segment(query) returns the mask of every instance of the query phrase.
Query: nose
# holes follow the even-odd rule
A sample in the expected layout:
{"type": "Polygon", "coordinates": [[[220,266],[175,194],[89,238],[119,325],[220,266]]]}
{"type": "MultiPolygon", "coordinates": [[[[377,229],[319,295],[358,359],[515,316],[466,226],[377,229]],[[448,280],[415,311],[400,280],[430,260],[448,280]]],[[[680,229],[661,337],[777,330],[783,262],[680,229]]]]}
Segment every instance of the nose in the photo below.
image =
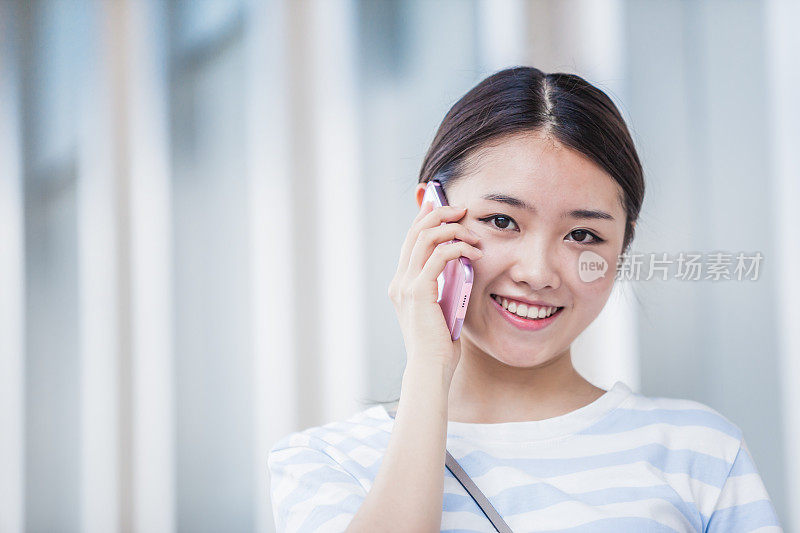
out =
{"type": "Polygon", "coordinates": [[[555,253],[543,239],[533,239],[516,248],[513,254],[513,263],[510,269],[509,273],[514,282],[527,284],[531,292],[554,289],[559,289],[561,282],[561,278],[556,260],[555,253]]]}

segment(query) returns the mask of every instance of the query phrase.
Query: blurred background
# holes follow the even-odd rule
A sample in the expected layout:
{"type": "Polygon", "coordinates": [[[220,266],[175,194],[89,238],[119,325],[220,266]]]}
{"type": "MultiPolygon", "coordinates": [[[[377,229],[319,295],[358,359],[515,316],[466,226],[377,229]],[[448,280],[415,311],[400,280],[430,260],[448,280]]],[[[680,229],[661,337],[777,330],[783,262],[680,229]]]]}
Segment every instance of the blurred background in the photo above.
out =
{"type": "Polygon", "coordinates": [[[795,94],[800,81],[800,3],[776,1],[523,1],[238,0],[166,2],[153,0],[0,0],[0,532],[66,532],[273,531],[266,461],[272,443],[292,431],[346,417],[376,401],[397,398],[406,353],[387,290],[407,228],[417,211],[413,191],[424,154],[448,108],[470,88],[497,70],[518,64],[579,74],[609,93],[628,122],[645,168],[647,191],[633,251],[763,253],[757,281],[619,281],[605,310],[573,346],[576,368],[593,383],[607,389],[618,379],[646,395],[698,399],[740,426],[787,532],[800,530],[800,498],[800,310],[800,245],[793,233],[800,192],[800,103],[795,94]]]}

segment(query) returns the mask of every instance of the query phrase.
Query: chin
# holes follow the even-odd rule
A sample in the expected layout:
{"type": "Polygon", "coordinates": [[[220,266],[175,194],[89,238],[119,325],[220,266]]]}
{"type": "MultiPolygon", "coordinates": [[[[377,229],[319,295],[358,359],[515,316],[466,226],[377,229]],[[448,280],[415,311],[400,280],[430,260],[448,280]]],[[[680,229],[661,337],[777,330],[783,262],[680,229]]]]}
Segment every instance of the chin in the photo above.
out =
{"type": "Polygon", "coordinates": [[[529,368],[538,366],[548,363],[555,357],[557,353],[547,347],[543,347],[535,348],[529,345],[528,346],[520,345],[518,341],[514,342],[509,339],[502,341],[493,342],[490,338],[489,340],[476,342],[476,339],[464,334],[461,336],[467,336],[470,343],[474,344],[478,350],[495,360],[508,366],[518,368],[529,368]]]}
{"type": "MultiPolygon", "coordinates": [[[[468,315],[461,332],[462,344],[462,354],[465,348],[464,343],[470,344],[473,348],[506,365],[518,368],[528,368],[542,365],[552,360],[565,349],[552,346],[556,343],[556,337],[539,339],[533,344],[530,339],[525,339],[526,333],[521,331],[522,338],[517,337],[514,330],[497,332],[491,330],[495,327],[490,320],[485,320],[481,317],[468,315]]],[[[495,309],[491,309],[489,313],[495,313],[495,309]]],[[[501,327],[505,326],[501,322],[501,327]]]]}
{"type": "Polygon", "coordinates": [[[530,368],[543,365],[549,362],[554,358],[553,354],[544,352],[538,353],[532,353],[530,352],[517,355],[513,354],[509,355],[509,352],[505,352],[505,355],[501,356],[492,355],[493,358],[506,365],[517,368],[530,368]]]}

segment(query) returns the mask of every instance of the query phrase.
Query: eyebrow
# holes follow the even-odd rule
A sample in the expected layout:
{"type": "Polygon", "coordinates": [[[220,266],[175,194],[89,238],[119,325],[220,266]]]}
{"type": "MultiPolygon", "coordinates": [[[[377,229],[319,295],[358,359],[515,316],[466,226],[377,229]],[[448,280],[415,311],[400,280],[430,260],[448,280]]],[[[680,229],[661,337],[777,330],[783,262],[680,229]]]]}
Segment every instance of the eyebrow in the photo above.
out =
{"type": "MultiPolygon", "coordinates": [[[[614,217],[610,214],[604,211],[593,209],[575,209],[562,214],[562,218],[591,219],[615,221],[614,217]]],[[[535,213],[536,211],[535,207],[517,198],[503,194],[495,193],[490,193],[482,196],[483,199],[503,203],[513,207],[529,211],[535,213]]]]}

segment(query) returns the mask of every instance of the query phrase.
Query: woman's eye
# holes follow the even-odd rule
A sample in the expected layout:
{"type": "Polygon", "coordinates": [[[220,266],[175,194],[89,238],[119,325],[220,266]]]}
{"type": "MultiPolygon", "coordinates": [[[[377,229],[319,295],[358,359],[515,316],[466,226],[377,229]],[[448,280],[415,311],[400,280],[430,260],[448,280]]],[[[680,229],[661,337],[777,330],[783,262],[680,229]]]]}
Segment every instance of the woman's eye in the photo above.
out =
{"type": "Polygon", "coordinates": [[[583,244],[598,244],[604,241],[603,240],[587,230],[573,230],[569,235],[577,242],[583,244]]]}
{"type": "MultiPolygon", "coordinates": [[[[502,231],[519,229],[516,223],[511,217],[504,215],[492,215],[478,220],[482,222],[491,224],[493,227],[502,231]]],[[[604,240],[588,230],[578,229],[580,230],[574,230],[568,234],[574,241],[584,245],[597,244],[604,242],[604,240]]]]}
{"type": "Polygon", "coordinates": [[[516,226],[516,222],[510,217],[503,215],[493,215],[491,216],[479,219],[480,221],[485,222],[493,221],[493,226],[501,230],[509,230],[509,224],[516,226]]]}

